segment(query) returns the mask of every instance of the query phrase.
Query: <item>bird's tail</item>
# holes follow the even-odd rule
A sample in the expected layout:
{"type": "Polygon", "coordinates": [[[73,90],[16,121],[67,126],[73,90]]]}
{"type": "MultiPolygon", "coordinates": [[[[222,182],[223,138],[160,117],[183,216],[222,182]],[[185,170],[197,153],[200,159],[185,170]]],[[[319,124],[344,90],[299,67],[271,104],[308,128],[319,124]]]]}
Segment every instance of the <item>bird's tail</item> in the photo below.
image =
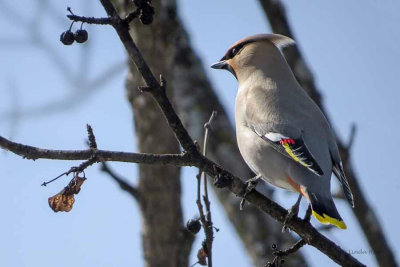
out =
{"type": "Polygon", "coordinates": [[[313,216],[320,222],[324,224],[331,224],[341,229],[347,229],[346,225],[339,214],[334,203],[331,195],[330,194],[326,196],[325,195],[309,192],[307,192],[311,203],[312,211],[313,216]]]}

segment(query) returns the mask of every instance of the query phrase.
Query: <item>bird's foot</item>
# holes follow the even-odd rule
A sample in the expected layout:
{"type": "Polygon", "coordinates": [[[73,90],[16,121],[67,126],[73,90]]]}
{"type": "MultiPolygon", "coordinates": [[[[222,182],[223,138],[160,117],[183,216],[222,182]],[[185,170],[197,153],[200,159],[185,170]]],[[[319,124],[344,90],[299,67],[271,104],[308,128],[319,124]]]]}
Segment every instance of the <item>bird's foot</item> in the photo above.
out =
{"type": "Polygon", "coordinates": [[[287,229],[287,223],[292,219],[296,217],[297,217],[299,210],[299,206],[301,201],[302,195],[300,194],[296,202],[288,211],[288,213],[285,218],[282,229],[282,232],[285,232],[287,229]]]}
{"type": "Polygon", "coordinates": [[[250,193],[253,189],[255,189],[257,185],[259,180],[262,176],[263,175],[258,175],[246,181],[246,187],[245,192],[242,199],[240,203],[240,210],[242,210],[245,204],[245,198],[249,192],[250,193]]]}

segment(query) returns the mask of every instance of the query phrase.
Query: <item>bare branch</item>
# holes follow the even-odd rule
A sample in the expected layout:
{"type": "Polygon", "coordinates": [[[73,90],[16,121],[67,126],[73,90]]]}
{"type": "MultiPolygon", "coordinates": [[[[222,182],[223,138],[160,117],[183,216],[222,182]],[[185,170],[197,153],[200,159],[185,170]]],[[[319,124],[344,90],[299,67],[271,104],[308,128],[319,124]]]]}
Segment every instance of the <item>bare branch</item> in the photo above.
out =
{"type": "Polygon", "coordinates": [[[97,150],[97,146],[96,139],[94,135],[92,127],[88,124],[87,124],[88,140],[89,145],[90,149],[97,150]]]}
{"type": "MultiPolygon", "coordinates": [[[[159,164],[164,165],[168,164],[178,166],[194,166],[194,158],[190,155],[186,153],[178,154],[164,154],[162,155],[146,153],[133,153],[102,150],[97,150],[95,154],[98,162],[103,161],[111,161],[126,162],[148,164],[159,164]]],[[[40,159],[65,160],[87,160],[91,158],[94,152],[90,149],[82,150],[56,150],[46,149],[25,145],[11,141],[1,136],[0,137],[0,145],[3,149],[8,150],[24,158],[33,160],[40,159]]]]}
{"type": "Polygon", "coordinates": [[[67,15],[68,18],[73,21],[77,22],[81,22],[90,24],[107,25],[111,25],[114,23],[112,19],[107,17],[106,18],[102,18],[86,17],[74,15],[67,15]]]}
{"type": "MultiPolygon", "coordinates": [[[[115,17],[110,17],[100,18],[81,16],[75,15],[72,11],[70,7],[69,6],[66,10],[72,14],[66,16],[71,20],[75,22],[79,22],[91,24],[104,25],[116,25],[117,23],[121,23],[120,21],[115,19],[115,17]]],[[[134,11],[130,13],[123,19],[122,20],[123,22],[128,24],[138,17],[140,13],[140,9],[139,8],[134,11]]]]}
{"type": "Polygon", "coordinates": [[[44,182],[40,185],[45,186],[46,186],[56,180],[65,175],[67,175],[67,176],[72,173],[78,174],[84,172],[85,169],[97,162],[97,160],[95,156],[92,156],[92,157],[82,163],[78,166],[71,167],[68,171],[63,173],[52,179],[50,181],[44,182]]]}
{"type": "MultiPolygon", "coordinates": [[[[153,164],[170,164],[178,166],[195,166],[204,170],[210,175],[219,179],[224,179],[224,183],[232,193],[243,197],[246,186],[239,178],[234,176],[213,162],[201,155],[197,149],[188,153],[167,155],[143,154],[109,151],[97,150],[95,153],[97,161],[114,161],[153,164]]],[[[364,266],[348,253],[342,250],[341,248],[321,234],[307,221],[302,220],[298,218],[294,218],[287,223],[287,227],[294,231],[309,244],[317,248],[336,262],[343,265],[364,266]]],[[[42,149],[13,142],[6,139],[0,136],[0,147],[9,150],[14,153],[29,159],[36,159],[40,158],[70,160],[77,160],[88,159],[93,156],[93,150],[79,150],[75,151],[55,150],[42,149]]],[[[254,191],[246,195],[246,200],[255,205],[282,223],[284,222],[287,212],[284,208],[258,192],[254,191]]],[[[161,100],[169,103],[164,103],[165,106],[171,106],[166,96],[161,100]]],[[[171,124],[178,128],[179,123],[172,121],[171,124]]],[[[170,119],[175,117],[179,120],[176,114],[172,116],[165,115],[170,119]]],[[[178,129],[177,136],[185,129],[178,129]]],[[[186,144],[184,147],[191,147],[186,144]]],[[[180,139],[182,147],[183,142],[180,139]]]]}
{"type": "MultiPolygon", "coordinates": [[[[273,253],[275,256],[275,257],[272,262],[268,262],[265,266],[266,267],[277,267],[284,263],[284,259],[281,258],[286,257],[296,252],[307,243],[303,239],[299,239],[294,245],[289,248],[285,250],[278,250],[273,252],[273,253]]],[[[273,248],[273,249],[277,249],[276,245],[274,243],[273,248]]]]}
{"type": "Polygon", "coordinates": [[[304,240],[302,239],[297,242],[291,247],[285,250],[281,250],[274,252],[274,256],[275,255],[279,257],[284,257],[289,255],[297,251],[303,246],[306,244],[304,240]]]}
{"type": "MultiPolygon", "coordinates": [[[[197,204],[200,216],[200,220],[202,223],[206,238],[205,241],[205,246],[204,250],[206,253],[208,260],[208,266],[212,267],[212,245],[214,237],[212,217],[211,214],[210,203],[208,195],[207,182],[207,175],[208,174],[204,173],[204,194],[203,199],[206,209],[206,213],[204,213],[203,207],[201,201],[200,193],[201,189],[201,177],[203,172],[201,168],[199,168],[199,172],[197,176],[197,199],[196,204],[197,204]]],[[[206,156],[209,131],[211,128],[211,124],[218,112],[213,111],[211,116],[208,122],[204,125],[205,131],[203,146],[203,156],[206,156]]]]}

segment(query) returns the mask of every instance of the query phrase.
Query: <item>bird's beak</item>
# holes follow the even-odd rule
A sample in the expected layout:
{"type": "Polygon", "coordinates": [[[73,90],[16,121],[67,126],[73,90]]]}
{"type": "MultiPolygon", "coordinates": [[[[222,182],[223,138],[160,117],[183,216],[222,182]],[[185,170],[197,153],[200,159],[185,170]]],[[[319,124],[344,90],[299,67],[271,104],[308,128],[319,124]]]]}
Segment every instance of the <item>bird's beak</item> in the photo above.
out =
{"type": "Polygon", "coordinates": [[[229,65],[226,60],[223,60],[219,61],[211,65],[211,68],[216,69],[228,69],[229,65]]]}
{"type": "Polygon", "coordinates": [[[220,61],[215,63],[211,65],[211,68],[216,69],[223,69],[227,70],[232,73],[235,77],[236,78],[237,78],[236,74],[234,70],[230,64],[229,64],[227,60],[221,59],[220,61]]]}

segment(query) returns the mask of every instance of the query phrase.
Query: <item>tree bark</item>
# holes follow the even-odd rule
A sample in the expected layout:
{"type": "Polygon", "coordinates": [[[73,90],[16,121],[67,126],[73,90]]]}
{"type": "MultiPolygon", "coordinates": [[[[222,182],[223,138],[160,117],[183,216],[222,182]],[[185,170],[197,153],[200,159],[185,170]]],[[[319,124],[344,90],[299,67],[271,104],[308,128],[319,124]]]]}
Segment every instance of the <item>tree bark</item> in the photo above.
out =
{"type": "MultiPolygon", "coordinates": [[[[165,266],[163,267],[189,266],[189,257],[194,237],[184,227],[182,212],[181,199],[180,168],[173,166],[161,166],[140,164],[139,169],[139,178],[138,189],[140,196],[139,204],[142,214],[142,239],[145,262],[145,266],[152,267],[165,266]]],[[[148,94],[142,94],[136,89],[143,84],[142,77],[131,62],[129,75],[127,79],[127,96],[132,107],[134,115],[135,130],[139,152],[155,153],[159,154],[170,153],[180,153],[179,145],[155,100],[148,94]]],[[[171,59],[166,52],[171,44],[168,33],[168,25],[164,24],[166,12],[156,12],[152,25],[143,25],[137,21],[131,25],[131,33],[138,46],[145,49],[140,50],[155,73],[161,73],[168,79],[171,75],[171,59]]],[[[153,6],[158,10],[164,10],[159,2],[154,1],[153,6]]],[[[172,84],[168,89],[171,94],[174,90],[172,84]]],[[[123,10],[128,13],[133,10],[123,10]]]]}
{"type": "MultiPolygon", "coordinates": [[[[217,118],[213,123],[213,130],[210,136],[207,154],[216,161],[239,177],[249,177],[253,175],[243,160],[238,150],[234,131],[222,106],[214,92],[202,66],[201,61],[193,50],[187,33],[177,14],[176,1],[151,1],[156,9],[156,16],[151,26],[146,26],[134,23],[132,29],[132,35],[147,61],[149,62],[156,75],[162,73],[168,81],[168,93],[172,100],[174,105],[188,130],[194,139],[201,140],[204,133],[203,124],[207,121],[213,110],[219,111],[217,118]]],[[[276,243],[281,249],[292,244],[295,240],[287,233],[281,234],[281,225],[254,206],[248,204],[243,211],[238,210],[240,199],[234,196],[227,191],[218,189],[214,191],[220,200],[243,243],[255,266],[262,266],[268,261],[273,259],[271,246],[276,243]]],[[[133,99],[132,103],[146,103],[142,105],[142,113],[152,112],[159,109],[154,105],[150,105],[146,102],[151,100],[147,96],[139,95],[135,92],[137,83],[131,84],[132,80],[138,81],[139,77],[135,68],[131,70],[134,79],[129,79],[128,93],[133,99]]],[[[306,266],[305,261],[301,254],[297,253],[286,260],[286,266],[306,266]]],[[[160,144],[168,140],[161,136],[165,131],[159,129],[155,131],[146,131],[145,135],[152,139],[163,138],[160,144]]],[[[142,123],[143,119],[151,121],[155,118],[148,116],[141,119],[135,114],[135,120],[142,123]]],[[[266,190],[265,184],[257,188],[264,193],[270,195],[271,191],[266,190]]],[[[155,121],[156,126],[161,122],[155,121]]],[[[140,114],[139,110],[134,113],[140,114]]],[[[166,153],[175,152],[170,150],[166,153]]],[[[146,168],[154,168],[150,166],[146,168]]]]}

